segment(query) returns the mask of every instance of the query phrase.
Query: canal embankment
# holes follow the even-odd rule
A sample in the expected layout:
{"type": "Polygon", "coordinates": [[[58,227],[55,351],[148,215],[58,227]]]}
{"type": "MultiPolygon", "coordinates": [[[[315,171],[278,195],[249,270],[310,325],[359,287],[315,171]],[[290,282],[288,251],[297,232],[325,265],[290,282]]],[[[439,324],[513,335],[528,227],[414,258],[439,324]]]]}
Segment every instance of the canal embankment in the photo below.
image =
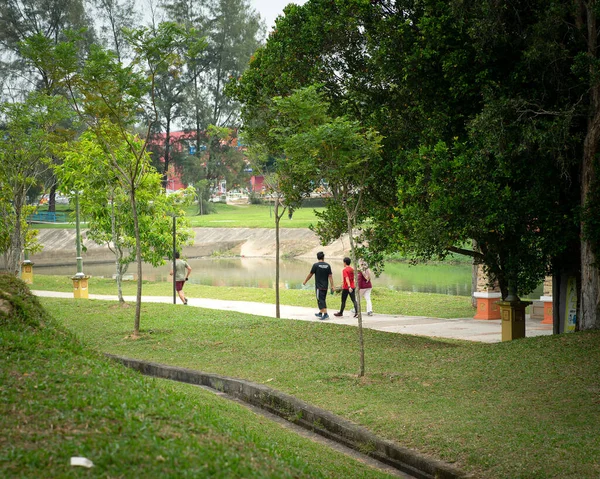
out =
{"type": "MultiPolygon", "coordinates": [[[[194,243],[183,248],[183,256],[189,258],[197,258],[214,256],[247,257],[275,257],[276,245],[275,230],[268,228],[194,228],[194,243]]],[[[280,230],[280,255],[285,258],[315,258],[318,251],[324,251],[327,258],[342,258],[349,253],[349,242],[346,236],[326,246],[322,246],[316,234],[307,228],[286,228],[280,230]]],[[[62,265],[72,261],[76,255],[75,236],[75,229],[40,229],[38,238],[43,247],[42,251],[31,256],[31,260],[36,264],[42,266],[62,265]]],[[[114,256],[107,245],[99,245],[87,237],[84,229],[82,236],[84,250],[81,254],[85,263],[101,263],[114,261],[114,256]]]]}

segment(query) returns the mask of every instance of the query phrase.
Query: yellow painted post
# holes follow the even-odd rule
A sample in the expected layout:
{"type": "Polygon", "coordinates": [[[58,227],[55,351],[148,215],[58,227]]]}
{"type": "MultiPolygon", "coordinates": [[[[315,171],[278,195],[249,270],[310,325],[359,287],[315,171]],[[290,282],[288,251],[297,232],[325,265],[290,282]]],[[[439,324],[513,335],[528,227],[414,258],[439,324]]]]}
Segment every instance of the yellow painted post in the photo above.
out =
{"type": "Polygon", "coordinates": [[[21,272],[21,279],[27,284],[33,284],[33,264],[30,260],[26,260],[22,263],[21,272]]]}
{"type": "Polygon", "coordinates": [[[72,277],[74,292],[74,298],[79,298],[88,299],[88,280],[89,276],[76,276],[78,275],[72,277]]]}
{"type": "Polygon", "coordinates": [[[525,308],[532,303],[527,301],[522,301],[518,299],[514,301],[502,301],[497,303],[500,307],[502,326],[501,333],[502,341],[508,341],[525,337],[525,308]]]}

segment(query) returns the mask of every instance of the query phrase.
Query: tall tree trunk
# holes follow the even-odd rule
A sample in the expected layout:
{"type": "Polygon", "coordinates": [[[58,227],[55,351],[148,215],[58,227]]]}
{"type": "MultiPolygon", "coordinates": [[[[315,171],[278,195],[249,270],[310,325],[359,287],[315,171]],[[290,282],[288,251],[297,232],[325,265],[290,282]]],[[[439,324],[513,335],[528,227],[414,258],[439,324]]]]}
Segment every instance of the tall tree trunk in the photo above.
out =
{"type": "Polygon", "coordinates": [[[130,195],[132,207],[132,212],[134,227],[136,251],[137,271],[136,312],[135,310],[134,331],[134,337],[139,336],[141,311],[142,289],[142,266],[141,243],[139,224],[135,194],[135,185],[131,184],[131,188],[130,195]]]}
{"type": "Polygon", "coordinates": [[[6,267],[9,272],[17,276],[20,274],[21,268],[21,257],[24,242],[21,222],[22,210],[24,202],[22,200],[23,196],[14,198],[15,222],[14,228],[10,239],[11,243],[7,256],[6,267]]]}
{"type": "Polygon", "coordinates": [[[120,244],[117,232],[116,221],[116,217],[114,209],[114,198],[111,196],[111,230],[112,242],[115,256],[116,278],[118,294],[118,299],[121,305],[124,301],[122,290],[122,279],[124,270],[122,262],[123,256],[123,250],[120,244]]]}
{"type": "MultiPolygon", "coordinates": [[[[476,263],[475,259],[473,259],[472,266],[471,289],[471,303],[473,308],[477,308],[477,299],[474,295],[475,292],[477,292],[478,281],[479,267],[481,266],[476,263]]],[[[472,247],[473,251],[477,251],[477,242],[474,240],[472,240],[472,247]]]]}
{"type": "MultiPolygon", "coordinates": [[[[581,276],[580,311],[578,329],[583,330],[600,328],[599,314],[600,288],[600,279],[599,270],[596,264],[596,256],[589,241],[583,238],[581,242],[581,276]]],[[[594,167],[600,138],[600,110],[595,106],[594,117],[590,119],[590,124],[584,145],[584,156],[582,168],[581,202],[584,206],[595,177],[594,167]]]]}
{"type": "Polygon", "coordinates": [[[165,191],[168,187],[168,175],[170,163],[170,130],[171,118],[169,114],[165,119],[166,123],[165,141],[164,148],[164,167],[162,179],[162,184],[165,191]]]}
{"type": "MultiPolygon", "coordinates": [[[[596,257],[589,241],[583,239],[581,246],[581,275],[580,314],[578,314],[578,326],[580,330],[600,328],[600,272],[596,263],[596,257]]],[[[581,177],[581,204],[585,204],[595,179],[595,171],[600,140],[600,86],[596,83],[591,85],[590,92],[590,114],[584,147],[581,177]]],[[[597,1],[583,2],[587,11],[588,52],[593,58],[597,58],[597,37],[598,33],[596,12],[597,1]]],[[[591,79],[595,78],[596,73],[592,72],[591,79]]],[[[590,68],[595,69],[595,65],[590,68]]]]}
{"type": "MultiPolygon", "coordinates": [[[[358,327],[360,358],[360,367],[359,376],[362,377],[365,375],[365,358],[364,337],[362,315],[360,301],[360,295],[355,293],[357,303],[358,327]]],[[[349,209],[345,206],[347,218],[347,227],[349,238],[352,263],[354,264],[355,287],[357,284],[357,270],[356,255],[353,234],[353,215],[349,209]]]]}
{"type": "Polygon", "coordinates": [[[276,318],[280,318],[280,291],[279,287],[280,271],[280,235],[279,237],[280,229],[280,219],[279,208],[280,198],[278,193],[275,199],[275,231],[276,239],[276,271],[275,282],[276,308],[276,318]]]}
{"type": "Polygon", "coordinates": [[[55,182],[51,187],[48,198],[48,211],[51,212],[55,212],[56,210],[56,198],[57,186],[55,182]]]}

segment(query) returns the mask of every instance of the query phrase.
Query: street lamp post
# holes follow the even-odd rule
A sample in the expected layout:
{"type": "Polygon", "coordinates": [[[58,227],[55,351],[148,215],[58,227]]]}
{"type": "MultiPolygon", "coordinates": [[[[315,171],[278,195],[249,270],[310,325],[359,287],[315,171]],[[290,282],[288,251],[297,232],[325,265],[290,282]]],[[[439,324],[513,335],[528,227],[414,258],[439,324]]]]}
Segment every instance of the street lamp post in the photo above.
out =
{"type": "Polygon", "coordinates": [[[78,191],[75,195],[75,202],[76,224],[76,250],[77,258],[76,256],[77,266],[77,272],[74,276],[78,278],[84,277],[82,262],[83,259],[81,255],[81,245],[80,222],[79,197],[78,191]]]}
{"type": "Polygon", "coordinates": [[[173,246],[172,255],[172,269],[173,273],[172,278],[173,302],[173,304],[176,304],[176,217],[174,213],[172,219],[173,220],[172,231],[173,246]]]}
{"type": "MultiPolygon", "coordinates": [[[[24,259],[21,265],[21,278],[25,283],[29,284],[33,284],[33,265],[34,263],[30,260],[29,255],[29,250],[25,245],[24,250],[24,259]]],[[[28,219],[27,222],[27,228],[29,231],[30,224],[28,219]]]]}
{"type": "Polygon", "coordinates": [[[81,255],[81,245],[80,224],[79,201],[79,192],[75,192],[75,204],[76,226],[76,250],[77,272],[72,278],[74,290],[74,298],[88,298],[88,280],[89,276],[86,276],[83,272],[83,267],[82,265],[83,259],[81,255]]]}

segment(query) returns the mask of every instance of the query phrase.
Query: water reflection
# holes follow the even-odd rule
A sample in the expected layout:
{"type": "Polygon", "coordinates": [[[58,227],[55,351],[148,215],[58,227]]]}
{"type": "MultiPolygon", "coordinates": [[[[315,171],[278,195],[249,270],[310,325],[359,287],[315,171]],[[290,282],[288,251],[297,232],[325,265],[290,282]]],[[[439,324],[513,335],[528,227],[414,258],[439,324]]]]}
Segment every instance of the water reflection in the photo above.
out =
{"type": "MultiPolygon", "coordinates": [[[[437,293],[464,296],[471,296],[471,267],[467,264],[438,264],[411,266],[405,263],[392,262],[386,265],[385,272],[378,278],[374,278],[374,286],[379,287],[383,286],[404,291],[437,293]]],[[[239,286],[273,288],[275,281],[275,260],[271,258],[210,258],[193,259],[188,261],[193,270],[190,279],[190,283],[218,286],[239,286]]],[[[286,259],[281,261],[280,274],[280,284],[287,289],[302,289],[302,283],[309,271],[313,261],[296,259],[286,259]]],[[[150,281],[170,281],[170,263],[157,268],[145,264],[143,268],[143,278],[150,281]]],[[[95,277],[112,277],[114,273],[114,263],[98,264],[84,264],[84,272],[95,277]]],[[[73,275],[76,269],[74,265],[55,267],[36,267],[36,274],[73,275]]],[[[340,259],[330,260],[336,285],[340,284],[343,265],[340,259]]],[[[130,274],[136,271],[135,265],[130,265],[130,274]]]]}

